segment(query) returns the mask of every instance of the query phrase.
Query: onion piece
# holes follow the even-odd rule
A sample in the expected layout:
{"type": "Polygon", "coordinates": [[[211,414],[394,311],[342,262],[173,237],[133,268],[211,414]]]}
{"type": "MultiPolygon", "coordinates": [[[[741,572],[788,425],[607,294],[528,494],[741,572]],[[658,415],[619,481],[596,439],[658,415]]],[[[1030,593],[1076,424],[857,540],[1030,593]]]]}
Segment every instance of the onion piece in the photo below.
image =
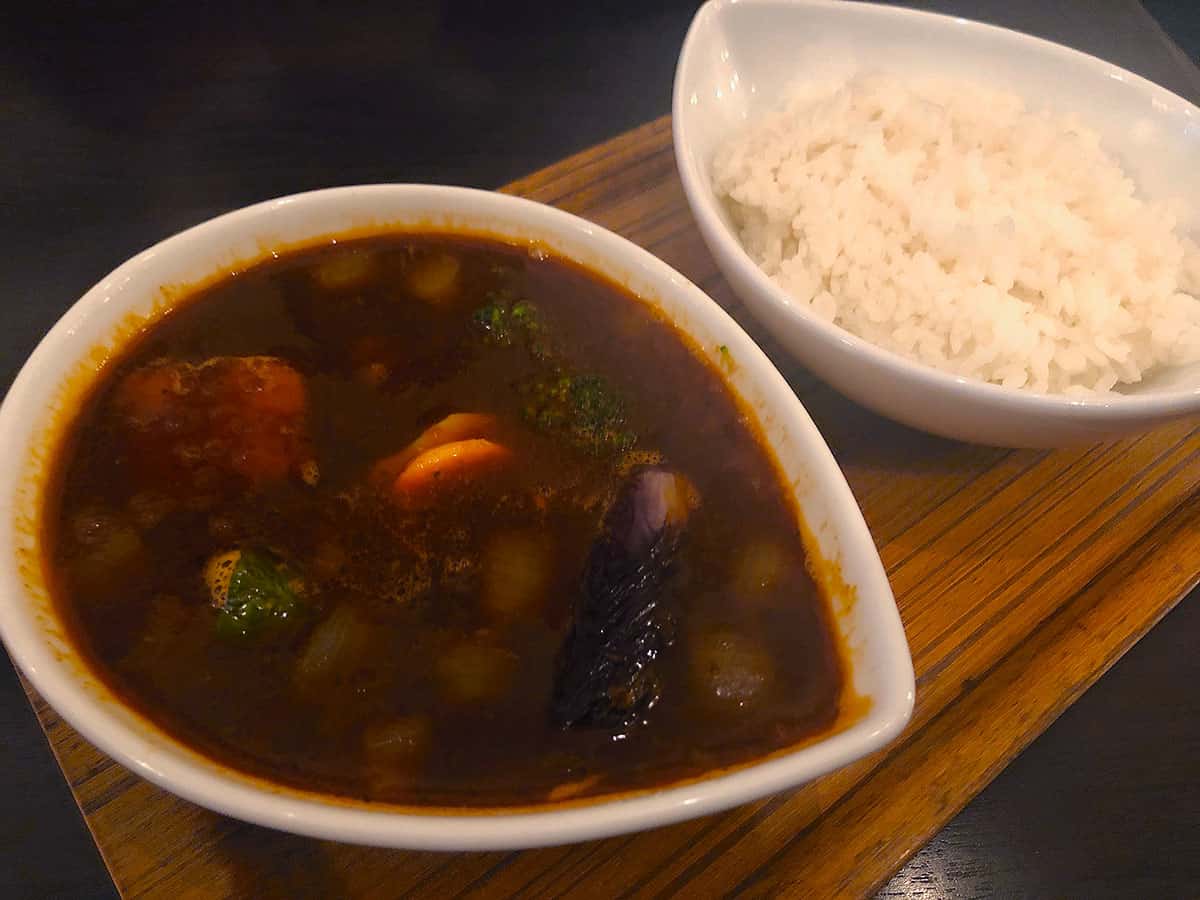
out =
{"type": "Polygon", "coordinates": [[[363,735],[363,747],[366,757],[373,763],[398,763],[418,760],[428,751],[432,728],[428,718],[420,715],[414,715],[374,724],[366,728],[363,735]]]}
{"type": "Polygon", "coordinates": [[[694,636],[691,648],[691,666],[694,679],[711,708],[735,712],[755,703],[767,694],[774,680],[774,662],[768,651],[755,640],[732,629],[723,627],[704,631],[694,636]]]}
{"type": "Polygon", "coordinates": [[[358,287],[373,273],[375,260],[373,254],[356,249],[339,251],[316,266],[311,272],[322,288],[330,290],[340,290],[358,287]]]}
{"type": "Polygon", "coordinates": [[[294,671],[294,678],[298,685],[310,685],[330,676],[360,655],[367,645],[370,635],[370,628],[353,609],[347,606],[341,606],[315,628],[297,661],[294,671]]]}
{"type": "Polygon", "coordinates": [[[449,648],[442,657],[437,660],[436,669],[444,697],[449,701],[461,704],[469,704],[495,698],[508,690],[516,665],[516,656],[512,652],[496,646],[471,642],[463,642],[449,648]]]}
{"type": "Polygon", "coordinates": [[[778,543],[768,540],[757,540],[746,545],[737,557],[733,573],[733,586],[739,598],[751,602],[769,592],[779,583],[786,573],[790,561],[786,552],[778,543]]]}
{"type": "Polygon", "coordinates": [[[461,264],[456,257],[445,253],[435,253],[414,261],[407,274],[407,285],[412,294],[424,302],[436,304],[448,301],[457,294],[461,264]]]}
{"type": "Polygon", "coordinates": [[[483,553],[483,585],[482,600],[488,610],[499,617],[504,618],[539,612],[544,605],[546,590],[550,575],[553,557],[551,545],[541,536],[527,532],[514,531],[497,534],[486,546],[483,553]]]}

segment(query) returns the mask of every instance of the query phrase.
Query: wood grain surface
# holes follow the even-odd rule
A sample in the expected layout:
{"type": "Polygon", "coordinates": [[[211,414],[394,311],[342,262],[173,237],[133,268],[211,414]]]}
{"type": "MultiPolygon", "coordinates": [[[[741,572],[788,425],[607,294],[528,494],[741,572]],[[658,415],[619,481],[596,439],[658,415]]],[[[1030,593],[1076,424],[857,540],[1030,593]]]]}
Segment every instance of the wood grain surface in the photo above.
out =
{"type": "Polygon", "coordinates": [[[919,434],[862,410],[822,385],[774,345],[734,299],[699,239],[675,174],[669,122],[665,117],[525,178],[505,189],[567,209],[622,233],[677,267],[735,315],[786,375],[825,435],[862,506],[894,588],[913,653],[918,689],[914,722],[898,742],[874,756],[796,791],[706,818],[646,833],[567,847],[515,853],[438,854],[368,849],[290,836],[227,819],[176,799],[120,767],[85,742],[31,691],[32,702],[119,890],[126,896],[244,896],[655,895],[684,890],[699,894],[866,896],[873,892],[1188,591],[1200,578],[1200,428],[1192,421],[1128,440],[1063,451],[1014,451],[965,445],[919,434]]]}

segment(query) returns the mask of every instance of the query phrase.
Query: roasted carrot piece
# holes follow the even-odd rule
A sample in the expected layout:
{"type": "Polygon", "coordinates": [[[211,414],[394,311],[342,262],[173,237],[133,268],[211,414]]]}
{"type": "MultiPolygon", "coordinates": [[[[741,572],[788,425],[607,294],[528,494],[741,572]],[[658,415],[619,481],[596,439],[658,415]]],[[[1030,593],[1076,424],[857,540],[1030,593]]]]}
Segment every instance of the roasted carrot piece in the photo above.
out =
{"type": "Polygon", "coordinates": [[[442,444],[421,454],[411,461],[395,479],[393,489],[397,497],[416,500],[425,499],[444,488],[462,484],[487,471],[491,471],[507,462],[511,457],[511,452],[504,446],[481,437],[442,444]]]}
{"type": "Polygon", "coordinates": [[[285,479],[300,463],[300,450],[296,438],[287,432],[269,428],[248,428],[240,440],[230,445],[230,466],[234,471],[256,483],[262,484],[285,479]]]}
{"type": "Polygon", "coordinates": [[[223,374],[223,395],[218,407],[213,409],[211,421],[218,434],[225,436],[229,444],[231,465],[234,470],[258,483],[280,480],[305,460],[307,451],[303,425],[307,409],[307,394],[303,376],[283,360],[273,357],[260,356],[239,358],[220,358],[207,364],[219,366],[223,374]]]}
{"type": "Polygon", "coordinates": [[[394,483],[396,478],[412,461],[425,452],[446,443],[489,436],[494,430],[496,421],[492,415],[474,413],[453,413],[428,428],[401,451],[377,462],[373,468],[372,479],[380,484],[387,485],[394,483]]]}
{"type": "Polygon", "coordinates": [[[119,410],[133,423],[144,425],[160,420],[170,414],[179,399],[187,390],[184,379],[195,369],[192,365],[173,361],[162,361],[131,372],[121,381],[115,396],[115,402],[119,410]]]}
{"type": "Polygon", "coordinates": [[[128,374],[118,386],[113,403],[130,428],[140,467],[149,477],[169,484],[187,494],[195,482],[213,471],[239,474],[258,484],[279,480],[311,462],[307,425],[307,393],[303,375],[282,359],[266,356],[240,357],[220,356],[197,365],[179,360],[160,360],[128,374]]]}
{"type": "Polygon", "coordinates": [[[306,411],[307,399],[303,376],[288,364],[278,359],[264,356],[241,359],[241,371],[235,370],[232,376],[237,380],[239,388],[245,392],[247,406],[258,412],[272,415],[285,416],[299,415],[306,411]]]}

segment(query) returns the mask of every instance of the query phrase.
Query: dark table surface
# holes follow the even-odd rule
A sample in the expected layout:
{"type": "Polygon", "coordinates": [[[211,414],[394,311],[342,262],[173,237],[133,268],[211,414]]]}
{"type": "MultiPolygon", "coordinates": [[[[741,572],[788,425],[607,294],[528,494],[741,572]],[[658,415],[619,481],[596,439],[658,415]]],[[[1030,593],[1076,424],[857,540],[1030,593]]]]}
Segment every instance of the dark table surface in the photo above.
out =
{"type": "MultiPolygon", "coordinates": [[[[429,181],[493,187],[668,111],[673,64],[696,2],[544,4],[447,0],[339,8],[334,4],[25,4],[7,11],[0,30],[0,245],[5,249],[3,327],[0,331],[0,385],[7,386],[36,341],[70,303],[115,264],[164,236],[226,210],[273,196],[329,185],[382,181],[429,181]]],[[[1195,591],[895,877],[881,896],[1192,897],[1200,883],[1200,605],[1195,591]]],[[[0,897],[112,896],[111,883],[10,666],[0,668],[0,897]]],[[[1194,0],[1148,0],[1149,13],[1134,0],[943,0],[919,5],[1019,28],[1102,56],[1199,101],[1200,7],[1194,0]]]]}

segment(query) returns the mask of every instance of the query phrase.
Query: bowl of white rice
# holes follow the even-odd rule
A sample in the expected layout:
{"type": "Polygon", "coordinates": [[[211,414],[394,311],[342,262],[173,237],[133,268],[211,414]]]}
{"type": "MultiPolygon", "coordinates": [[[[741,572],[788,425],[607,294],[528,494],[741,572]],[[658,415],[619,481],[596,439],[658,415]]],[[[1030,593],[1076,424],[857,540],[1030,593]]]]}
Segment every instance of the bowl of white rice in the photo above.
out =
{"type": "Polygon", "coordinates": [[[1118,437],[1200,412],[1200,110],[1176,94],[1094,57],[1016,32],[954,18],[869,4],[786,0],[712,0],[696,15],[679,60],[673,104],[675,151],[685,192],[706,242],[733,289],[786,350],[847,397],[892,419],[950,438],[1003,446],[1057,446],[1118,437]]]}

